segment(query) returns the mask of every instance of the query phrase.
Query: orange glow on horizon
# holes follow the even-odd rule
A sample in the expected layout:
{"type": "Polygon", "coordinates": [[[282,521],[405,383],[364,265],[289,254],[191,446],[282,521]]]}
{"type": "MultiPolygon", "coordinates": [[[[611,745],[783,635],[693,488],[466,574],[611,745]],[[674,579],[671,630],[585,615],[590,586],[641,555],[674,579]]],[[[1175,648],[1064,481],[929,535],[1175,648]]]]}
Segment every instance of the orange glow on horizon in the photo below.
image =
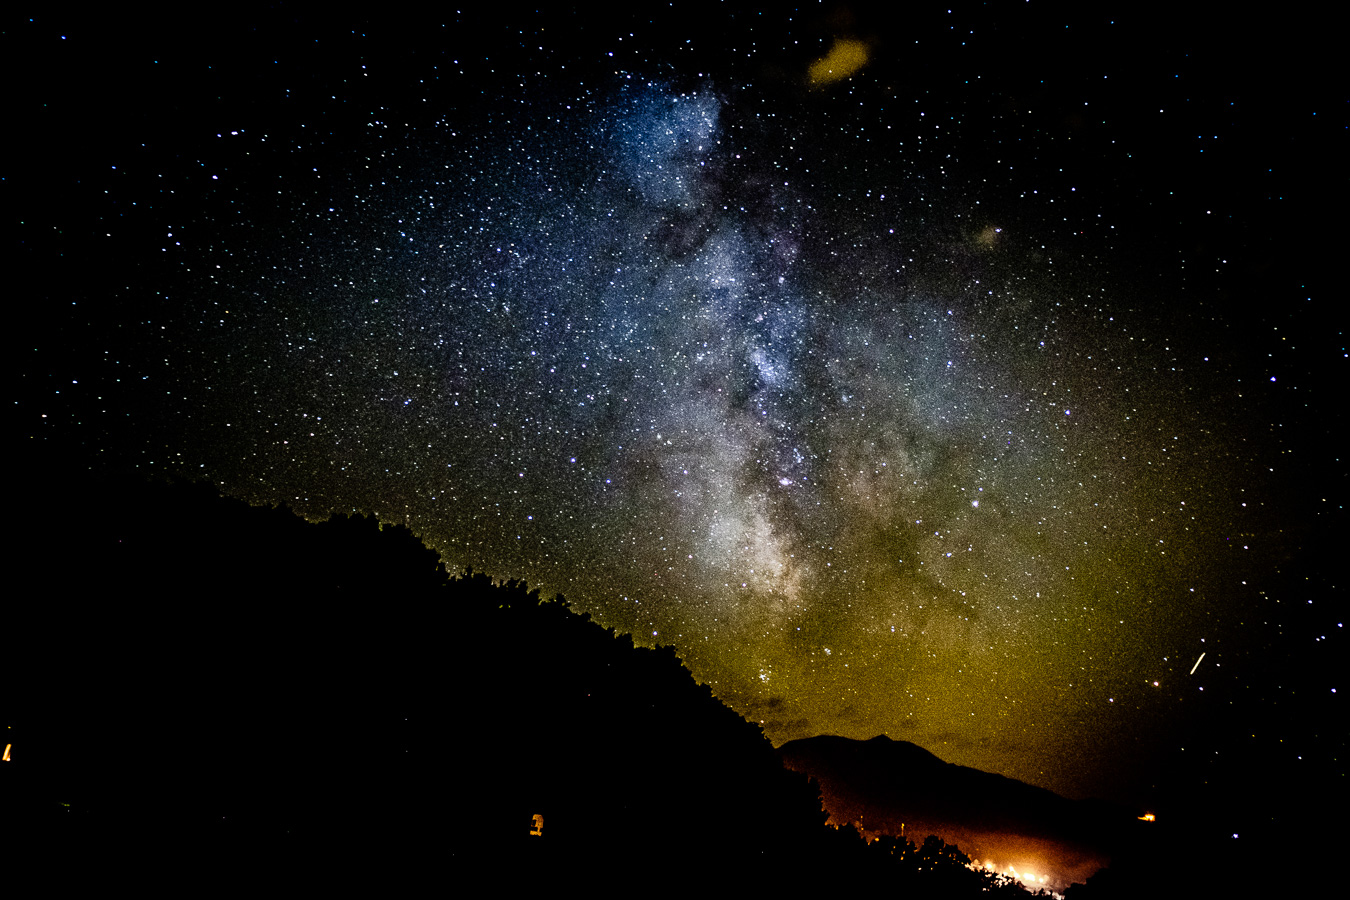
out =
{"type": "Polygon", "coordinates": [[[984,871],[1009,877],[1029,888],[1038,888],[1045,887],[1049,881],[1049,875],[1038,875],[1032,872],[1026,871],[1019,872],[1013,865],[1009,864],[1004,871],[1000,872],[992,860],[987,860],[982,864],[977,860],[973,860],[967,867],[973,870],[978,871],[984,871]]]}

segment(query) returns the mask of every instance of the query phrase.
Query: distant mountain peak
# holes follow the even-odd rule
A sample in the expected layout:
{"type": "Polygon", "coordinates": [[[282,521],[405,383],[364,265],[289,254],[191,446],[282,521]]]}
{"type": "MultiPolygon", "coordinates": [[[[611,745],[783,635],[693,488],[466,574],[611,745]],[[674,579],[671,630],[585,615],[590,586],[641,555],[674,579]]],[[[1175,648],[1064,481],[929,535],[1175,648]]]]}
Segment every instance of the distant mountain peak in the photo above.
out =
{"type": "Polygon", "coordinates": [[[1137,824],[1134,812],[1108,804],[1074,801],[1021,781],[946,762],[919,745],[880,734],[864,741],[829,735],[786,742],[777,752],[785,767],[812,776],[820,784],[822,800],[833,825],[857,825],[865,834],[903,836],[918,843],[929,833],[957,845],[969,856],[991,863],[999,870],[1050,872],[1048,884],[1062,888],[1073,881],[1081,881],[1107,864],[1126,829],[1137,824]]]}

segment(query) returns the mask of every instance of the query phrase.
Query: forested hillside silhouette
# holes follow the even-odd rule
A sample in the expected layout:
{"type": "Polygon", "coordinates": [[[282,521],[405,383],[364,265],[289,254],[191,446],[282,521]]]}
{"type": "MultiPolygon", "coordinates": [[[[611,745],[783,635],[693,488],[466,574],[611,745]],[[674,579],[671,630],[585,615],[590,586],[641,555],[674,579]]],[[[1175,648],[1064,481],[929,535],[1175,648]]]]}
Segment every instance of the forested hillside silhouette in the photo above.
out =
{"type": "Polygon", "coordinates": [[[815,783],[782,767],[762,733],[696,683],[670,648],[647,649],[517,582],[497,582],[479,572],[452,574],[409,530],[357,514],[309,524],[283,508],[260,508],[220,497],[210,486],[148,484],[125,490],[102,487],[30,525],[14,557],[33,577],[7,613],[6,720],[14,758],[2,766],[10,846],[22,848],[22,860],[68,883],[106,883],[129,877],[193,886],[269,877],[303,887],[364,882],[393,888],[487,872],[502,889],[569,881],[659,893],[697,877],[801,888],[871,880],[939,896],[1018,894],[1021,888],[967,869],[958,850],[941,842],[864,841],[850,828],[828,828],[815,783]]]}
{"type": "Polygon", "coordinates": [[[920,746],[880,736],[862,742],[836,736],[820,736],[787,742],[778,749],[778,756],[789,769],[809,774],[819,782],[824,805],[833,823],[858,823],[868,835],[937,834],[1002,872],[1010,868],[1037,873],[1052,887],[1061,891],[1074,881],[1082,881],[1106,866],[1115,854],[1145,838],[1154,825],[1139,820],[1144,811],[1099,801],[1074,801],[1024,782],[945,762],[920,746]]]}

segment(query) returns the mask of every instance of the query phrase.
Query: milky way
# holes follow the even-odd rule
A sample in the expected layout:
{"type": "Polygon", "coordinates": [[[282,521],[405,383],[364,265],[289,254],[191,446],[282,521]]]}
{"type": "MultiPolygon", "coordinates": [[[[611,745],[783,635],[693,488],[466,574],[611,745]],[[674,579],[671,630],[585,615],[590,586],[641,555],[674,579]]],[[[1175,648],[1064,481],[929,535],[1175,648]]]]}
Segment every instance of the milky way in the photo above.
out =
{"type": "MultiPolygon", "coordinates": [[[[401,60],[388,40],[341,34],[317,74],[304,59],[234,87],[237,103],[201,113],[180,133],[116,146],[96,230],[119,242],[107,281],[119,302],[94,314],[87,380],[129,411],[95,432],[140,470],[205,478],[252,502],[285,502],[310,517],[360,510],[412,526],[449,564],[527,580],[647,643],[672,643],[697,676],[777,741],[820,733],[912,739],[945,757],[1080,794],[1123,772],[1122,744],[1153,754],[1195,691],[1245,652],[1233,636],[1259,596],[1247,579],[1258,555],[1279,552],[1252,518],[1271,497],[1263,448],[1241,447],[1263,396],[1203,291],[1187,285],[1185,268],[1218,265],[1200,249],[1157,259],[1151,212],[1125,216],[1148,178],[1123,127],[1027,109],[1038,100],[990,79],[931,74],[942,90],[881,65],[882,43],[850,40],[847,75],[815,76],[834,38],[819,28],[799,46],[789,18],[769,63],[704,67],[635,53],[620,42],[522,44],[498,60],[422,39],[401,60]]],[[[1168,215],[1204,220],[1195,204],[1168,215]]]]}
{"type": "MultiPolygon", "coordinates": [[[[273,462],[255,499],[296,496],[304,512],[371,507],[437,539],[448,560],[562,590],[615,626],[679,647],[700,673],[783,738],[827,729],[866,736],[881,729],[934,744],[954,714],[977,721],[980,739],[1005,743],[1009,719],[1042,729],[1073,729],[1114,702],[1148,703],[1145,680],[1170,678],[1200,650],[1197,634],[1144,649],[1141,635],[1168,634],[1194,581],[1146,587],[1126,563],[1186,551],[1179,524],[1187,508],[1212,510],[1217,498],[1205,482],[1151,483],[1147,469],[1213,451],[1193,417],[1182,434],[1159,431],[1156,391],[1167,389],[1150,352],[1132,345],[1121,298],[1074,297],[1051,267],[1006,247],[1030,241],[983,217],[942,242],[925,235],[902,175],[863,186],[861,208],[823,191],[810,170],[832,163],[794,152],[794,123],[761,125],[743,142],[727,123],[760,97],[711,84],[686,90],[621,71],[595,90],[582,110],[561,102],[448,134],[427,168],[437,179],[416,195],[398,192],[379,204],[387,230],[345,260],[331,248],[299,297],[271,284],[265,301],[292,344],[309,384],[285,387],[287,479],[273,462]],[[388,253],[395,284],[371,285],[371,259],[388,253]],[[294,420],[322,422],[311,439],[294,420]]],[[[227,489],[253,491],[217,462],[227,489]]],[[[1178,416],[1200,416],[1169,400],[1178,416]]]]}

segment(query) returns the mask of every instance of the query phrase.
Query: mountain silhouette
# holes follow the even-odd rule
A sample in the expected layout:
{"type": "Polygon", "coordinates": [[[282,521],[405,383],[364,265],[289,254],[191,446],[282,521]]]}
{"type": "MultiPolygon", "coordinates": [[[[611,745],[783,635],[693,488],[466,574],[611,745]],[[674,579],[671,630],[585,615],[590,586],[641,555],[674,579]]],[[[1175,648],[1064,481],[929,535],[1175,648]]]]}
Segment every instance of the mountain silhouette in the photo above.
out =
{"type": "Polygon", "coordinates": [[[1032,882],[1061,890],[1108,865],[1113,853],[1147,824],[1137,818],[1141,813],[1101,801],[1072,801],[1039,787],[991,773],[947,763],[917,745],[880,736],[862,742],[832,735],[789,741],[777,751],[786,768],[811,775],[820,785],[823,802],[834,825],[855,824],[867,835],[920,836],[932,834],[961,847],[965,853],[1001,872],[1031,873],[1039,877],[1032,882]]]}
{"type": "Polygon", "coordinates": [[[686,871],[776,866],[828,832],[815,786],[781,767],[764,735],[694,680],[670,647],[645,648],[519,582],[500,582],[472,571],[453,576],[407,528],[352,514],[310,524],[284,508],[253,507],[200,486],[67,478],[11,542],[11,557],[40,577],[6,609],[5,737],[12,758],[0,764],[4,835],[18,860],[92,884],[123,876],[189,887],[204,878],[241,882],[278,871],[303,886],[397,885],[403,879],[487,870],[520,887],[602,871],[629,880],[677,863],[686,871]],[[61,861],[83,858],[77,874],[61,861]]]}
{"type": "Polygon", "coordinates": [[[412,889],[429,883],[468,884],[481,877],[508,894],[577,882],[606,894],[640,888],[658,896],[698,882],[800,891],[829,888],[846,872],[854,883],[897,885],[922,896],[1016,895],[1015,886],[965,868],[966,857],[939,839],[864,843],[852,828],[829,828],[816,784],[784,767],[763,733],[696,682],[671,647],[648,648],[526,585],[469,571],[453,575],[407,528],[357,514],[308,523],[283,507],[253,507],[203,486],[66,478],[63,497],[35,507],[10,556],[43,580],[8,606],[4,726],[11,759],[0,763],[3,838],[17,869],[60,874],[63,885],[92,887],[117,880],[186,892],[270,883],[301,890],[412,889]]]}

